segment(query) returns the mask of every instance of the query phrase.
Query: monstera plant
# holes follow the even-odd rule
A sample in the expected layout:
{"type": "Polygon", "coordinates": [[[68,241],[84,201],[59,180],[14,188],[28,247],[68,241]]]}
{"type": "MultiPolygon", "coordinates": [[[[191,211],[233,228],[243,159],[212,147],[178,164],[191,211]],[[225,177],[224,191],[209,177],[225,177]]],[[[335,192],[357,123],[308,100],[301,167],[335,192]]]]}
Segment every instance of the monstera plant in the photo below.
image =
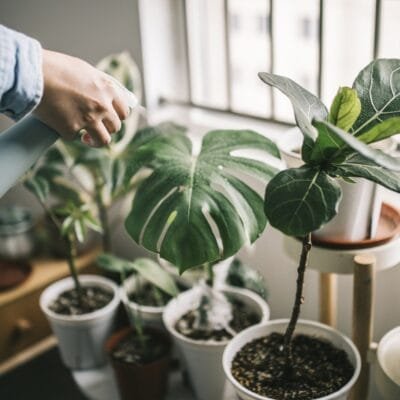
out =
{"type": "Polygon", "coordinates": [[[336,215],[341,196],[341,190],[337,179],[365,178],[400,193],[400,161],[368,145],[384,139],[400,132],[400,60],[390,59],[375,60],[362,70],[355,80],[352,88],[346,87],[340,88],[333,102],[329,112],[322,101],[288,78],[261,72],[260,77],[265,83],[282,91],[292,103],[297,124],[304,137],[301,153],[304,166],[279,172],[267,185],[265,196],[265,213],[271,225],[288,235],[302,237],[303,247],[298,269],[297,292],[290,322],[285,335],[285,347],[287,363],[291,363],[291,342],[299,314],[302,301],[302,290],[308,254],[311,248],[311,233],[329,221],[336,215]]]}
{"type": "Polygon", "coordinates": [[[211,263],[224,259],[234,254],[246,243],[253,243],[263,231],[266,225],[266,219],[263,209],[263,198],[244,181],[243,175],[251,176],[259,180],[264,186],[278,171],[268,160],[279,157],[278,149],[272,141],[253,131],[237,130],[210,131],[203,138],[200,152],[194,155],[192,142],[186,134],[184,128],[171,125],[151,128],[146,128],[138,134],[142,143],[130,160],[128,176],[132,176],[145,167],[150,170],[148,177],[140,184],[134,198],[131,211],[126,221],[127,231],[136,242],[179,267],[181,272],[190,267],[211,263]],[[238,155],[236,150],[260,150],[266,153],[266,163],[238,155]]]}

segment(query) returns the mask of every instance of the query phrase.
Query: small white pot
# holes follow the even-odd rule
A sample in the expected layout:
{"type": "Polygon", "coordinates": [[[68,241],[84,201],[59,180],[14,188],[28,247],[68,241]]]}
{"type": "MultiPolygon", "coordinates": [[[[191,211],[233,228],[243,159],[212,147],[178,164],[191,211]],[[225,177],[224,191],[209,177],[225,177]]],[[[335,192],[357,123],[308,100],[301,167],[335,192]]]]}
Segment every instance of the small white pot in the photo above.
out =
{"type": "Polygon", "coordinates": [[[113,292],[113,298],[105,307],[88,314],[74,316],[70,316],[58,314],[49,309],[49,305],[62,293],[74,287],[73,279],[69,277],[54,283],[45,289],[40,297],[40,307],[45,314],[52,328],[53,332],[57,337],[62,359],[65,365],[72,369],[87,369],[102,366],[108,361],[104,349],[104,344],[112,331],[117,310],[120,300],[118,293],[118,287],[110,280],[106,278],[94,275],[79,275],[80,283],[84,286],[92,285],[102,287],[113,292]]]}
{"type": "Polygon", "coordinates": [[[124,305],[129,318],[138,314],[146,325],[151,325],[161,329],[165,329],[162,319],[162,315],[166,306],[160,306],[160,307],[140,305],[132,301],[128,298],[129,293],[135,292],[138,279],[136,275],[132,275],[124,281],[122,287],[118,290],[120,290],[120,297],[124,305]]]}
{"type": "MultiPolygon", "coordinates": [[[[313,234],[321,240],[336,240],[359,241],[375,235],[379,219],[382,201],[379,195],[379,185],[365,179],[354,179],[355,183],[348,183],[342,180],[338,180],[343,195],[339,205],[338,214],[323,227],[313,234]]],[[[289,130],[281,136],[277,143],[282,157],[288,168],[296,168],[303,165],[299,151],[302,145],[303,135],[297,127],[289,130]]],[[[394,149],[395,142],[390,138],[381,142],[374,146],[388,153],[394,149]]]]}
{"type": "MultiPolygon", "coordinates": [[[[226,381],[222,367],[222,355],[225,348],[229,341],[198,341],[190,339],[176,331],[175,326],[176,322],[185,314],[192,309],[193,297],[193,290],[188,290],[169,302],[166,308],[163,316],[164,324],[172,336],[176,345],[179,349],[182,356],[198,400],[222,400],[226,381]]],[[[261,322],[266,322],[269,318],[270,312],[267,303],[258,295],[246,289],[241,289],[230,287],[224,287],[224,293],[232,295],[246,304],[251,309],[259,314],[261,318],[261,322]]]]}
{"type": "Polygon", "coordinates": [[[375,380],[379,391],[385,400],[396,400],[400,399],[400,326],[399,326],[385,334],[379,343],[377,351],[377,363],[375,371],[375,380]]]}
{"type": "MultiPolygon", "coordinates": [[[[254,326],[246,329],[233,338],[226,348],[223,357],[223,368],[227,378],[232,384],[238,396],[244,400],[277,400],[262,396],[254,393],[242,386],[233,376],[231,372],[231,367],[233,359],[243,346],[255,339],[269,335],[273,332],[284,333],[289,321],[288,319],[271,320],[263,324],[254,326]]],[[[355,372],[349,382],[338,391],[327,396],[322,397],[314,400],[344,400],[348,398],[350,390],[355,383],[359,375],[361,367],[361,360],[358,351],[352,341],[338,331],[326,325],[317,322],[305,320],[299,320],[296,329],[296,333],[308,335],[324,339],[329,341],[336,347],[343,350],[347,353],[349,360],[355,368],[355,372]]]]}

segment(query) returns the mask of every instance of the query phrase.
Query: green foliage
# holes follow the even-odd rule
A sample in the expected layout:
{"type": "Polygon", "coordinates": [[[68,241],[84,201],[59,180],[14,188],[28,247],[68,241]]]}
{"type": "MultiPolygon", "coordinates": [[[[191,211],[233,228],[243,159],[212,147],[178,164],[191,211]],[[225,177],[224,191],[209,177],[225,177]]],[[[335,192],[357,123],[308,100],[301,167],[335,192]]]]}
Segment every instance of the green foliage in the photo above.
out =
{"type": "Polygon", "coordinates": [[[226,283],[232,286],[241,288],[245,288],[254,292],[266,299],[267,295],[262,275],[252,268],[242,262],[237,258],[235,258],[230,265],[228,271],[226,279],[226,283]]]}
{"type": "Polygon", "coordinates": [[[334,125],[346,131],[350,129],[359,116],[361,111],[361,103],[355,90],[347,87],[340,87],[338,92],[333,101],[328,118],[328,121],[334,125]]]}
{"type": "Polygon", "coordinates": [[[192,143],[183,130],[175,126],[164,125],[153,128],[147,128],[136,136],[142,139],[141,144],[129,160],[129,177],[144,168],[150,169],[151,173],[145,178],[137,189],[129,216],[126,221],[126,228],[131,237],[138,243],[179,267],[181,272],[190,267],[224,259],[236,253],[244,244],[254,242],[265,228],[266,220],[263,210],[263,199],[237,175],[252,176],[265,184],[278,171],[267,162],[261,162],[242,156],[232,156],[233,151],[244,149],[248,150],[255,149],[265,152],[267,156],[279,157],[278,151],[274,143],[253,131],[212,131],[204,136],[200,153],[195,156],[192,151],[192,143]]]}
{"type": "Polygon", "coordinates": [[[336,215],[341,195],[340,188],[333,178],[342,178],[348,181],[352,178],[364,178],[375,182],[400,193],[400,161],[368,145],[387,138],[400,132],[400,60],[390,59],[383,59],[374,61],[361,71],[353,84],[353,88],[340,88],[331,106],[329,115],[325,115],[325,106],[316,97],[287,78],[261,73],[260,77],[266,83],[281,90],[291,100],[297,124],[304,135],[302,156],[305,166],[280,172],[268,184],[265,197],[265,211],[270,224],[288,235],[303,236],[321,227],[336,215]]]}
{"type": "Polygon", "coordinates": [[[107,271],[120,274],[121,276],[125,276],[133,272],[140,274],[141,276],[166,293],[172,296],[176,296],[179,292],[174,280],[159,264],[148,258],[139,258],[132,262],[119,258],[110,254],[101,254],[97,259],[98,266],[107,271]]]}

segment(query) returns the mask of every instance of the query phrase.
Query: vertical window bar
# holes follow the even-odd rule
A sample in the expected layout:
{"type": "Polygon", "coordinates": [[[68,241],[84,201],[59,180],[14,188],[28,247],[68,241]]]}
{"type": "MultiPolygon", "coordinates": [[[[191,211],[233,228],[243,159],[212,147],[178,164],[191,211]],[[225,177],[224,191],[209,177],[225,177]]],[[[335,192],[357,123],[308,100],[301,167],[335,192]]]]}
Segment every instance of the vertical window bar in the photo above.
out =
{"type": "MultiPolygon", "coordinates": [[[[273,15],[274,11],[274,0],[269,0],[269,17],[268,15],[269,21],[269,39],[270,43],[269,48],[270,66],[269,71],[271,74],[274,73],[274,68],[275,70],[274,63],[274,27],[273,23],[274,19],[273,15]]],[[[275,106],[274,89],[270,88],[270,116],[273,121],[275,118],[275,106]]]]}
{"type": "Polygon", "coordinates": [[[182,0],[183,10],[183,22],[184,36],[185,56],[186,70],[186,74],[188,93],[188,103],[193,104],[192,90],[191,67],[190,60],[189,43],[188,20],[187,5],[186,0],[182,0]]]}
{"type": "Polygon", "coordinates": [[[376,0],[375,5],[375,13],[374,32],[374,36],[373,55],[374,60],[378,57],[380,40],[380,26],[381,22],[382,6],[382,1],[380,0],[376,0]]]}
{"type": "Polygon", "coordinates": [[[225,50],[225,64],[226,70],[225,75],[226,79],[227,101],[227,110],[230,111],[232,110],[232,91],[231,87],[232,83],[231,79],[232,75],[231,70],[231,65],[230,42],[230,32],[229,9],[229,0],[224,0],[223,10],[224,14],[224,20],[225,50]]]}
{"type": "Polygon", "coordinates": [[[318,79],[317,83],[318,95],[321,99],[322,93],[322,88],[323,84],[322,79],[323,73],[322,75],[323,69],[323,58],[324,52],[323,54],[324,30],[324,0],[319,0],[319,16],[318,39],[318,79]]]}

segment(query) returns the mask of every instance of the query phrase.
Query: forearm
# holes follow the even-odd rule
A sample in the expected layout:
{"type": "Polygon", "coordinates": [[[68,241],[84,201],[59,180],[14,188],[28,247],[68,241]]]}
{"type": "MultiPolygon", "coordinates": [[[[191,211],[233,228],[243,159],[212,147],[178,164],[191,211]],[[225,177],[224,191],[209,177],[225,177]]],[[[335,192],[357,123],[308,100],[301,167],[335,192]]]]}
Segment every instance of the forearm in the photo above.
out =
{"type": "Polygon", "coordinates": [[[38,41],[0,25],[0,112],[6,114],[15,120],[18,120],[31,111],[39,104],[43,93],[42,50],[38,41]]]}

